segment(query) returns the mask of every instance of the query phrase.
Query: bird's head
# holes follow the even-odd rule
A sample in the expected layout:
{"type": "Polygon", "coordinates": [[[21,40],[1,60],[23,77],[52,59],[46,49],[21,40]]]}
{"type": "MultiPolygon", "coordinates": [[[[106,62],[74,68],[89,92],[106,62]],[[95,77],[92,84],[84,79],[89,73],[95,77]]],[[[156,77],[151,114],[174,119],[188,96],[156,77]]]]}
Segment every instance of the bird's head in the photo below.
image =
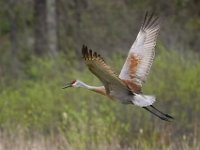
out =
{"type": "Polygon", "coordinates": [[[78,80],[74,80],[71,82],[66,84],[63,88],[63,89],[71,87],[82,87],[84,83],[78,80]]]}

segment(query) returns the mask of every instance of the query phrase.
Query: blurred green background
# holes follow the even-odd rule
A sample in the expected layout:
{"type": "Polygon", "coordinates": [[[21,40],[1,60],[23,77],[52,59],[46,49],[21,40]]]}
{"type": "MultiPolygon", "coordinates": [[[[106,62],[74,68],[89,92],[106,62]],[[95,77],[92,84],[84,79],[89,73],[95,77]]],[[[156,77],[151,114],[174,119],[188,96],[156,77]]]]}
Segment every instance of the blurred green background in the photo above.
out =
{"type": "Polygon", "coordinates": [[[171,0],[167,1],[147,0],[76,0],[72,1],[68,0],[0,0],[0,118],[0,149],[19,150],[31,149],[44,150],[65,150],[91,150],[95,149],[108,150],[163,150],[181,150],[200,149],[200,59],[200,8],[200,0],[171,0]],[[101,54],[109,65],[119,72],[126,58],[129,49],[134,41],[147,10],[155,13],[162,18],[161,29],[157,44],[155,61],[148,79],[144,87],[144,93],[156,95],[157,99],[155,105],[163,111],[168,113],[175,117],[174,121],[170,123],[162,121],[138,107],[126,105],[111,101],[107,98],[92,92],[82,89],[72,89],[62,90],[63,85],[75,79],[79,79],[91,85],[101,85],[97,78],[89,72],[82,59],[81,48],[84,44],[101,54]]]}

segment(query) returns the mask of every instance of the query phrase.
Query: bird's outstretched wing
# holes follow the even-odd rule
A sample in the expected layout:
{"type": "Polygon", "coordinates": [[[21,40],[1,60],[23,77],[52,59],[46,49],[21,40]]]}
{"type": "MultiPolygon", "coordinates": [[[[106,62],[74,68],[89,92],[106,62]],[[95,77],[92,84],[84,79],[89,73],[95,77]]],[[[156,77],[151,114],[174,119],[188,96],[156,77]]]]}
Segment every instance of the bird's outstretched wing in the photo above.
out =
{"type": "Polygon", "coordinates": [[[146,80],[147,76],[149,73],[154,57],[155,51],[154,51],[156,43],[157,36],[160,28],[160,22],[159,18],[154,16],[153,14],[149,15],[146,12],[145,17],[143,23],[135,41],[129,51],[129,53],[125,63],[120,73],[119,78],[125,80],[126,80],[135,84],[142,87],[142,85],[146,80]]]}
{"type": "Polygon", "coordinates": [[[107,93],[109,94],[112,89],[113,88],[124,89],[128,90],[128,87],[126,85],[118,76],[111,68],[111,67],[107,65],[101,56],[95,52],[94,52],[90,49],[89,51],[86,45],[85,47],[83,44],[82,50],[82,54],[86,64],[91,72],[96,76],[99,78],[99,79],[103,84],[105,88],[107,93]]]}

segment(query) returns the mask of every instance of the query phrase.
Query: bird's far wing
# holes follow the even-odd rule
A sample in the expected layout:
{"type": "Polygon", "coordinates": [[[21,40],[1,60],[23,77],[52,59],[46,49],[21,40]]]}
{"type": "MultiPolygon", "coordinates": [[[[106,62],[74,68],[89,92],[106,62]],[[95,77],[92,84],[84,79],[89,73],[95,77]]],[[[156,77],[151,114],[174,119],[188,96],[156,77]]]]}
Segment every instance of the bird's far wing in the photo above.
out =
{"type": "Polygon", "coordinates": [[[155,51],[154,51],[156,43],[157,36],[160,28],[160,23],[159,18],[154,16],[153,14],[149,15],[146,12],[145,17],[143,23],[135,41],[129,51],[129,53],[125,63],[120,73],[119,78],[125,80],[126,80],[135,84],[142,87],[142,85],[145,81],[147,76],[149,73],[154,57],[155,51]]]}
{"type": "Polygon", "coordinates": [[[98,77],[105,87],[107,93],[110,93],[111,88],[116,87],[123,89],[128,89],[128,87],[126,85],[118,76],[111,68],[111,67],[107,65],[101,56],[95,52],[94,52],[90,49],[89,51],[86,45],[85,47],[84,44],[82,48],[82,53],[83,57],[85,60],[85,62],[89,69],[94,75],[98,77]]]}

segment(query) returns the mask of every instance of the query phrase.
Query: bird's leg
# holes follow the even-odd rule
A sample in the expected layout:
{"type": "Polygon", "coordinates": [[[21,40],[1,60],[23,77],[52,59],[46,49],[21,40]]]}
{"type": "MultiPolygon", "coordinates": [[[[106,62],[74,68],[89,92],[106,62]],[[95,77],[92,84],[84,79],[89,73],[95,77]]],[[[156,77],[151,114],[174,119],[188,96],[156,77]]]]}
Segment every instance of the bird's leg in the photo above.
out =
{"type": "Polygon", "coordinates": [[[167,121],[169,121],[168,118],[160,116],[154,112],[149,109],[150,108],[144,107],[143,108],[151,113],[162,120],[167,121]]]}
{"type": "Polygon", "coordinates": [[[150,105],[150,107],[157,111],[168,118],[175,119],[173,117],[169,115],[164,113],[158,109],[154,106],[152,105],[150,105]]]}

